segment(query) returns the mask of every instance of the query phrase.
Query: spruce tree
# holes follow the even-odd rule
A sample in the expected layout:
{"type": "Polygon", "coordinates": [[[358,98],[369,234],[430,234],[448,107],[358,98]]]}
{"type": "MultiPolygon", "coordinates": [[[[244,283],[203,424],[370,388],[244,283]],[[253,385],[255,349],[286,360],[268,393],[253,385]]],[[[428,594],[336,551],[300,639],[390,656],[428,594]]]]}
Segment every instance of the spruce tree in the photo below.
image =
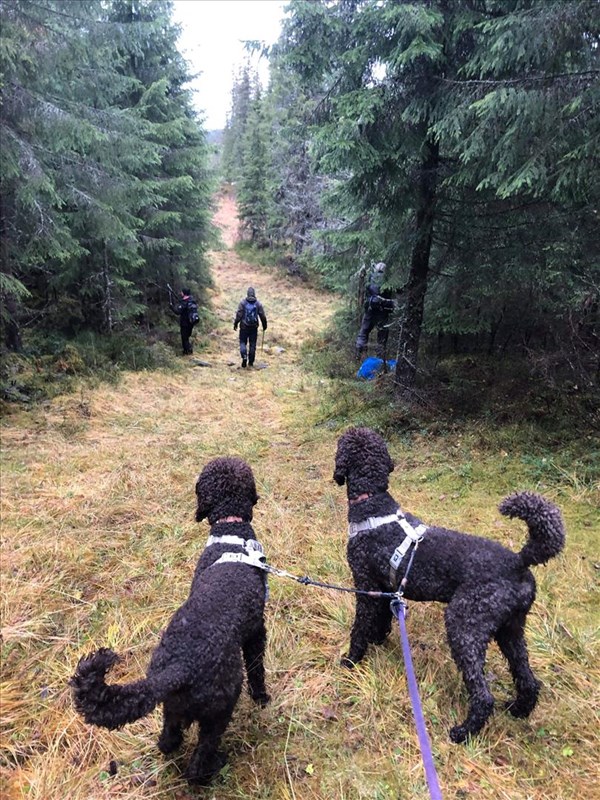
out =
{"type": "Polygon", "coordinates": [[[251,108],[258,84],[258,77],[246,63],[235,78],[232,91],[231,106],[223,136],[223,148],[221,168],[225,180],[235,183],[241,176],[244,160],[245,137],[251,108]]]}
{"type": "Polygon", "coordinates": [[[591,222],[597,203],[597,135],[598,75],[597,16],[588,0],[505,2],[359,0],[333,3],[293,1],[280,45],[286,62],[309,90],[320,95],[310,140],[316,166],[334,184],[333,206],[342,222],[331,235],[338,249],[355,253],[354,271],[363,258],[388,261],[402,307],[396,377],[399,392],[412,391],[423,331],[469,338],[473,346],[499,352],[511,335],[522,350],[537,341],[543,348],[559,314],[562,337],[568,334],[566,319],[579,308],[593,307],[597,273],[591,262],[598,243],[591,222]]]}
{"type": "Polygon", "coordinates": [[[70,335],[84,328],[107,332],[148,315],[148,309],[160,300],[156,289],[168,280],[192,281],[199,291],[210,282],[204,257],[209,238],[210,189],[205,138],[185,86],[190,74],[176,47],[177,29],[170,21],[171,3],[117,0],[113,3],[46,0],[18,0],[0,5],[3,39],[0,56],[3,73],[1,135],[3,274],[0,284],[3,300],[2,320],[8,345],[19,347],[21,322],[70,335]]]}
{"type": "Polygon", "coordinates": [[[249,231],[251,243],[261,247],[267,244],[266,233],[269,203],[268,194],[269,172],[268,134],[269,130],[263,101],[260,90],[257,89],[251,104],[243,141],[242,161],[239,179],[238,204],[240,221],[243,229],[249,231]]]}

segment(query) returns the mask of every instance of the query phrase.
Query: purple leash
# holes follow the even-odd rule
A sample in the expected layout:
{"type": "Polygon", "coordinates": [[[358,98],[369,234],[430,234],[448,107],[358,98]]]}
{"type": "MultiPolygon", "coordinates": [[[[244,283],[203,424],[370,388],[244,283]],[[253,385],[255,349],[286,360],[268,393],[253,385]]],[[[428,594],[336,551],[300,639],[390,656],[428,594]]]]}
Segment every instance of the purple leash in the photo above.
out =
{"type": "Polygon", "coordinates": [[[401,597],[391,602],[391,610],[398,620],[408,688],[410,698],[417,731],[424,768],[430,796],[433,800],[443,800],[434,763],[429,738],[427,732],[416,679],[414,671],[405,623],[406,603],[401,597]]]}

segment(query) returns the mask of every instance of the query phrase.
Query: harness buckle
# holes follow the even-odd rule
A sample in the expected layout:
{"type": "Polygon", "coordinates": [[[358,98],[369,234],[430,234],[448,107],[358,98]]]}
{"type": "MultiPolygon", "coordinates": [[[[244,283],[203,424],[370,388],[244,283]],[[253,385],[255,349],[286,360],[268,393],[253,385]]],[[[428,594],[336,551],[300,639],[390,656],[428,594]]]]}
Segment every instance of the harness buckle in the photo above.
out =
{"type": "Polygon", "coordinates": [[[401,548],[396,548],[390,559],[390,565],[395,572],[397,570],[403,558],[404,553],[399,549],[401,548]]]}

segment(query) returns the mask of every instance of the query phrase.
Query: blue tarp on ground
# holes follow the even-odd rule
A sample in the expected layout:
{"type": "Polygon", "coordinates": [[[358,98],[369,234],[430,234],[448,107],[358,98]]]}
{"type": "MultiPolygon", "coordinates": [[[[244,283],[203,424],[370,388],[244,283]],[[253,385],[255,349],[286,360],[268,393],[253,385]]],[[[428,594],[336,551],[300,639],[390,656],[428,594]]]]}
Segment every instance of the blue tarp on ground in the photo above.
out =
{"type": "MultiPolygon", "coordinates": [[[[368,357],[361,365],[357,373],[357,377],[367,380],[372,380],[379,374],[383,373],[383,360],[376,357],[368,357]]],[[[388,371],[394,371],[396,364],[396,359],[387,360],[388,371]]]]}

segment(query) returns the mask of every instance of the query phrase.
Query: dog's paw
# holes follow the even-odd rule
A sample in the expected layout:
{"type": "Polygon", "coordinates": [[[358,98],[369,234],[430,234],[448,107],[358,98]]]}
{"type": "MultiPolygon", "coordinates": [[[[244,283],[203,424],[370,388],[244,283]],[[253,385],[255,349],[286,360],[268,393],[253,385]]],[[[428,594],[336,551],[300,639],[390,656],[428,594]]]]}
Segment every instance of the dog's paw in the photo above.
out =
{"type": "Polygon", "coordinates": [[[467,729],[464,725],[458,725],[450,729],[449,735],[452,742],[461,744],[467,741],[470,734],[467,729]]]}
{"type": "Polygon", "coordinates": [[[530,703],[526,705],[517,700],[511,700],[506,702],[504,708],[514,717],[520,719],[526,719],[531,713],[535,704],[531,705],[530,703]]]}
{"type": "Polygon", "coordinates": [[[355,666],[355,662],[350,659],[348,655],[345,655],[341,657],[340,661],[340,665],[344,667],[349,669],[353,669],[355,666]]]}
{"type": "Polygon", "coordinates": [[[183,735],[181,731],[169,734],[161,733],[161,734],[157,742],[157,747],[163,755],[167,755],[178,749],[181,744],[183,739],[183,735]]]}
{"type": "Polygon", "coordinates": [[[184,775],[189,784],[193,786],[206,786],[211,783],[228,761],[226,753],[219,751],[212,756],[209,761],[200,762],[193,760],[189,765],[184,775]]]}
{"type": "Polygon", "coordinates": [[[264,693],[255,694],[251,693],[251,697],[255,704],[261,707],[265,707],[269,702],[271,698],[268,693],[264,692],[264,693]]]}

